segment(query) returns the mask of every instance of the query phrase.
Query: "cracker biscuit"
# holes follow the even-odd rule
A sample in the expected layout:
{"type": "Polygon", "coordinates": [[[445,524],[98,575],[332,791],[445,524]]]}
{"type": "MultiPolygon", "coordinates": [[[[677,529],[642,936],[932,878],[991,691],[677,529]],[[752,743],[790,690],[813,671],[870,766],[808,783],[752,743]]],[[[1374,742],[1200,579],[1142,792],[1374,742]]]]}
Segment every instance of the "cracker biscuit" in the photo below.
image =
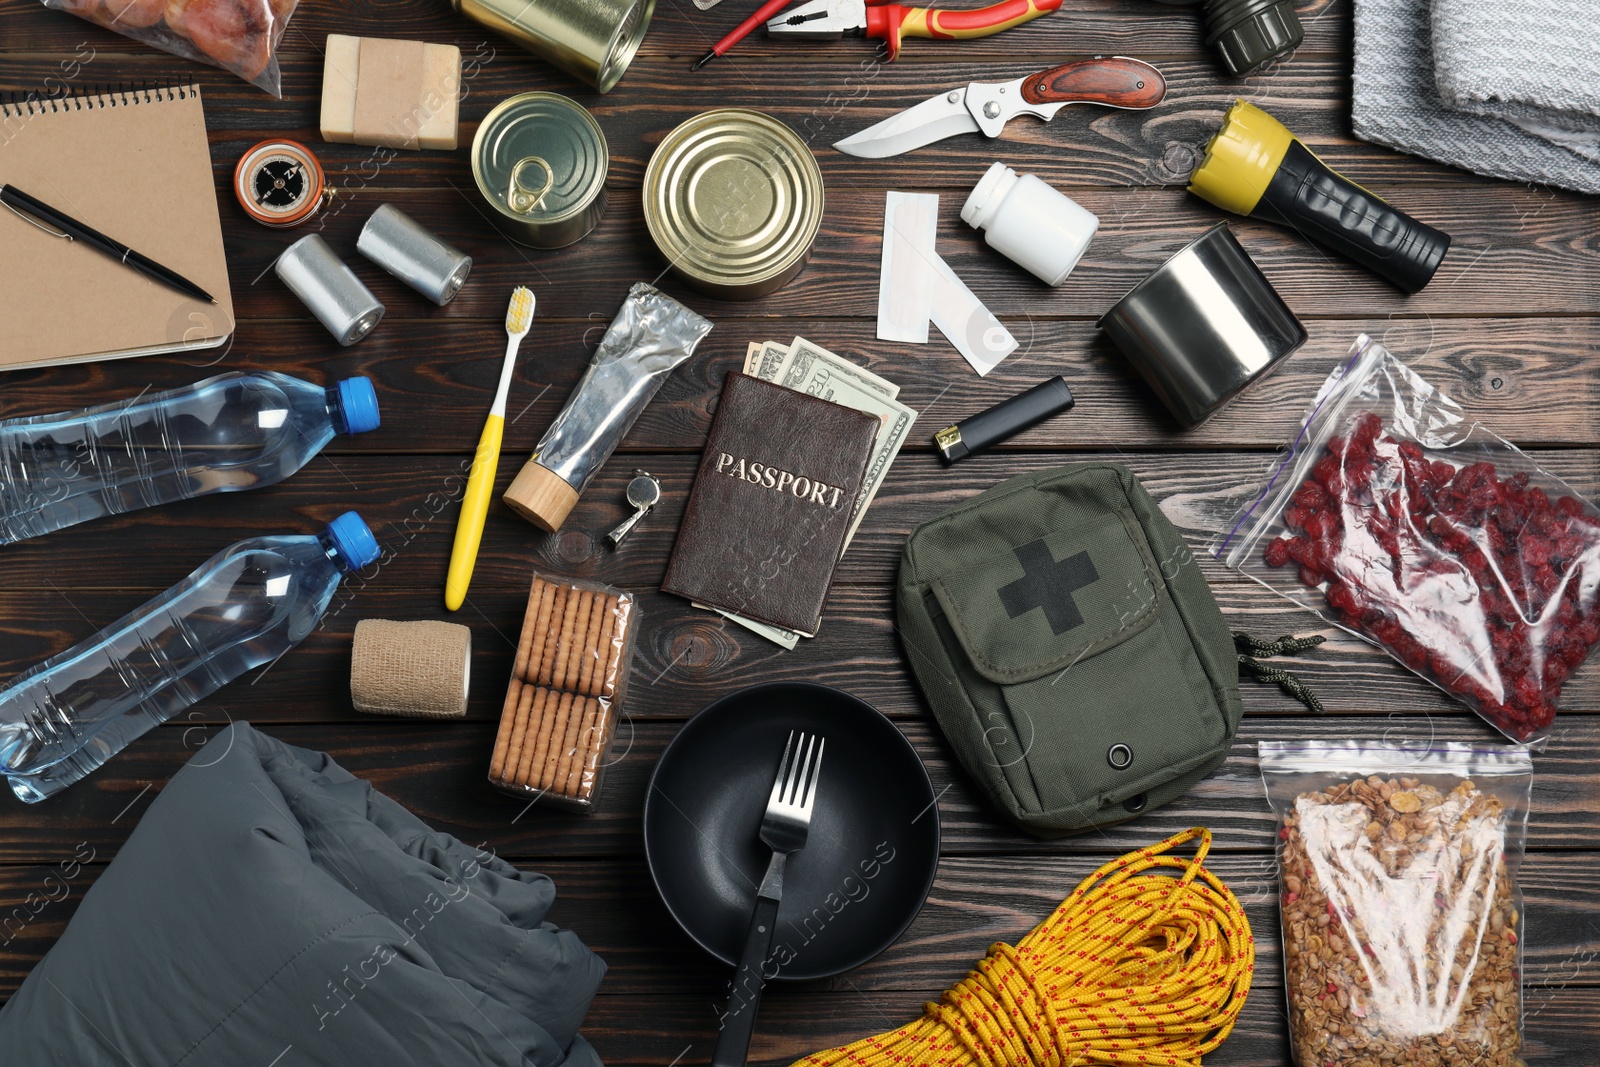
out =
{"type": "Polygon", "coordinates": [[[549,716],[552,722],[548,743],[541,761],[532,768],[532,782],[542,789],[549,791],[553,789],[556,768],[559,764],[575,699],[573,694],[564,691],[559,694],[559,701],[555,713],[549,716]]]}
{"type": "Polygon", "coordinates": [[[525,754],[532,742],[531,733],[541,692],[534,686],[524,686],[513,714],[514,726],[501,779],[515,784],[518,780],[518,770],[525,754]]]}
{"type": "Polygon", "coordinates": [[[551,687],[566,689],[565,678],[577,644],[577,633],[580,617],[587,623],[588,605],[592,604],[593,592],[574,588],[569,593],[561,628],[561,638],[556,655],[550,683],[551,687]]]}
{"type": "Polygon", "coordinates": [[[562,695],[552,690],[545,690],[546,697],[538,723],[534,744],[527,749],[524,757],[522,773],[522,784],[531,787],[542,787],[541,771],[552,743],[553,732],[559,710],[560,699],[562,695]]]}
{"type": "Polygon", "coordinates": [[[596,713],[591,736],[592,743],[588,747],[587,754],[572,796],[581,800],[589,800],[592,796],[599,775],[601,756],[611,742],[612,718],[612,703],[605,699],[595,699],[596,713]]]}
{"type": "Polygon", "coordinates": [[[514,679],[527,680],[537,665],[530,662],[533,658],[535,635],[543,632],[540,617],[541,611],[547,611],[551,591],[549,583],[536,577],[531,585],[513,673],[514,679]]]}
{"type": "Polygon", "coordinates": [[[566,682],[566,687],[580,694],[586,692],[582,679],[592,673],[593,664],[597,656],[597,644],[603,624],[603,613],[607,597],[604,593],[596,592],[591,595],[587,618],[580,619],[581,637],[577,638],[573,655],[569,663],[566,682]]]}
{"type": "Polygon", "coordinates": [[[511,736],[516,720],[516,713],[522,690],[522,683],[514,676],[509,685],[495,741],[489,774],[491,779],[499,780],[503,770],[511,736]]]}
{"type": "Polygon", "coordinates": [[[574,746],[574,755],[566,772],[562,793],[568,797],[577,797],[580,783],[585,769],[596,752],[596,743],[599,739],[596,733],[596,724],[598,713],[598,700],[587,696],[584,700],[584,714],[574,746]]]}
{"type": "Polygon", "coordinates": [[[607,596],[607,607],[597,648],[597,654],[592,676],[585,690],[590,696],[608,696],[607,686],[608,668],[615,653],[614,644],[620,632],[619,625],[620,598],[613,596],[607,596]]]}
{"type": "Polygon", "coordinates": [[[586,715],[589,698],[574,694],[566,726],[562,747],[553,766],[550,788],[555,792],[566,795],[567,783],[573,764],[581,761],[579,750],[583,722],[586,715]]]}
{"type": "Polygon", "coordinates": [[[563,621],[570,602],[575,601],[577,591],[566,585],[557,585],[552,606],[545,630],[537,684],[547,687],[551,685],[555,663],[561,644],[563,621]]]}

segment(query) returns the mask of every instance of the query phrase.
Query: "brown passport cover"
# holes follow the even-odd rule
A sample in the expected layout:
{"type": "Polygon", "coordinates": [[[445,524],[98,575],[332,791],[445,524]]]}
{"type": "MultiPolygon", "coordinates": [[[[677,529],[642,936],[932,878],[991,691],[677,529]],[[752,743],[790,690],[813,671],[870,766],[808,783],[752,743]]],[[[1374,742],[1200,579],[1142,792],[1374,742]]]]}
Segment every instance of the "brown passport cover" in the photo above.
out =
{"type": "Polygon", "coordinates": [[[727,374],[702,461],[661,587],[662,591],[808,636],[815,635],[880,424],[873,416],[737,372],[727,374]]]}

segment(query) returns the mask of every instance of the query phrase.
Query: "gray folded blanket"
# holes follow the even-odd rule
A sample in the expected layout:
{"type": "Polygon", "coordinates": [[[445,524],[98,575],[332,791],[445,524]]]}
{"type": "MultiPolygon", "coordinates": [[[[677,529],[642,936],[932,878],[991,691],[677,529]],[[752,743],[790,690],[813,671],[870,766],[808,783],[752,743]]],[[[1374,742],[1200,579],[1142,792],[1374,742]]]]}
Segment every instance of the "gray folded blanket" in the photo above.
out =
{"type": "Polygon", "coordinates": [[[432,829],[322,754],[282,744],[241,723],[219,734],[176,774],[86,897],[62,937],[0,1012],[0,1064],[134,1064],[140,1067],[307,1067],[392,1067],[415,1064],[485,1067],[601,1067],[597,1054],[577,1032],[605,967],[574,935],[542,921],[555,896],[552,883],[432,829]]]}
{"type": "Polygon", "coordinates": [[[1600,68],[1596,54],[1593,0],[1434,0],[1431,10],[1428,0],[1356,0],[1352,126],[1358,137],[1489,176],[1552,185],[1588,193],[1600,193],[1600,124],[1585,110],[1600,93],[1600,68]],[[1552,83],[1557,74],[1534,69],[1551,63],[1580,84],[1561,91],[1552,83]],[[1522,26],[1528,32],[1497,36],[1506,25],[1522,26]],[[1534,8],[1553,9],[1549,17],[1534,18],[1534,8]],[[1584,38],[1569,48],[1558,42],[1584,38]],[[1524,68],[1511,77],[1510,67],[1524,68]]]}

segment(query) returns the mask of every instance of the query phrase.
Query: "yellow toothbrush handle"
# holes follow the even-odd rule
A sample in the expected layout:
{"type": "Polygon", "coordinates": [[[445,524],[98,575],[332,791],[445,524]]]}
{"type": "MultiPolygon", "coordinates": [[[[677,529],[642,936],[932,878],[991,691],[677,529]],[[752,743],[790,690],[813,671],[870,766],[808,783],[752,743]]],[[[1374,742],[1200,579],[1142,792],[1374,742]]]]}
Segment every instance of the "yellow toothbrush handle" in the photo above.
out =
{"type": "Polygon", "coordinates": [[[459,518],[447,577],[446,592],[446,606],[452,612],[462,607],[473,574],[495,480],[504,427],[504,416],[491,414],[487,419],[474,459],[459,518]]]}

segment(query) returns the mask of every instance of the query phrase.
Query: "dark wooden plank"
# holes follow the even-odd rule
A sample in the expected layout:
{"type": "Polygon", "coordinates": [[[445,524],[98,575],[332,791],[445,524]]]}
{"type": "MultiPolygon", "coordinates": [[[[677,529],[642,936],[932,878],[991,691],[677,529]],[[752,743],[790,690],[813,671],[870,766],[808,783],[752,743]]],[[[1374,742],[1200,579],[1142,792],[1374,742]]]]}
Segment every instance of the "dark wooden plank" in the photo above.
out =
{"type": "MultiPolygon", "coordinates": [[[[630,720],[619,731],[594,815],[554,813],[495,790],[485,781],[494,724],[391,723],[383,721],[353,725],[267,725],[267,732],[288,743],[324,751],[431,824],[464,840],[488,843],[499,854],[514,861],[635,855],[642,850],[639,819],[651,769],[679,724],[630,720]]],[[[1259,740],[1361,738],[1395,741],[1491,740],[1488,728],[1476,721],[1397,715],[1384,720],[1246,718],[1228,761],[1180,801],[1122,826],[1065,842],[1037,842],[1001,822],[977,795],[930,722],[906,721],[899,725],[926,764],[938,799],[945,855],[1004,853],[1052,854],[1064,851],[1122,853],[1198,824],[1213,829],[1220,852],[1268,848],[1274,832],[1258,774],[1254,747],[1259,740]]],[[[36,807],[0,796],[0,864],[57,863],[83,841],[108,860],[172,772],[219,735],[215,725],[181,720],[142,737],[90,777],[36,807]]],[[[1600,829],[1600,721],[1587,715],[1558,720],[1557,739],[1535,759],[1534,802],[1527,835],[1535,848],[1591,849],[1600,829]]]]}
{"type": "MultiPolygon", "coordinates": [[[[805,989],[874,992],[933,990],[956,980],[997,941],[1017,943],[1106,858],[1102,854],[945,859],[926,905],[906,933],[879,957],[837,979],[804,983],[805,989]]],[[[639,994],[682,985],[711,988],[728,977],[728,969],[697,948],[661,905],[642,859],[602,862],[562,860],[534,862],[530,867],[554,879],[559,894],[549,920],[574,931],[607,962],[606,990],[639,994]]],[[[1596,853],[1532,853],[1520,875],[1525,901],[1524,976],[1529,988],[1543,992],[1571,985],[1592,986],[1600,977],[1572,964],[1600,957],[1600,891],[1592,884],[1596,853]]],[[[9,996],[63,930],[104,865],[84,863],[95,851],[86,844],[70,853],[64,864],[0,869],[0,996],[9,996]]],[[[1218,856],[1207,863],[1245,905],[1256,940],[1256,988],[1263,997],[1282,987],[1277,914],[1278,881],[1272,856],[1264,853],[1218,856]]]]}
{"type": "MultiPolygon", "coordinates": [[[[901,385],[903,400],[921,412],[909,449],[928,450],[932,432],[1058,373],[1067,377],[1078,403],[1072,414],[1054,419],[1005,445],[1009,449],[1121,449],[1275,448],[1293,437],[1306,406],[1360,332],[1379,338],[1426,380],[1464,405],[1473,417],[1523,447],[1600,444],[1600,383],[1589,370],[1600,347],[1600,317],[1310,320],[1307,345],[1207,423],[1181,432],[1116,350],[1090,322],[1030,317],[1011,320],[1023,347],[981,379],[937,333],[925,347],[877,341],[872,322],[816,318],[720,319],[692,362],[676,371],[625,439],[629,451],[698,450],[708,429],[710,403],[727,371],[741,366],[747,341],[805,336],[901,385]]],[[[472,450],[500,371],[503,325],[497,320],[456,320],[439,317],[386,325],[355,348],[339,350],[316,322],[246,321],[227,350],[12,372],[0,397],[0,420],[73,409],[89,397],[104,401],[185,385],[215,373],[266,367],[323,384],[356,373],[371,375],[378,384],[384,426],[377,432],[333,442],[329,454],[472,450]]],[[[556,320],[540,310],[513,383],[507,461],[531,451],[580,378],[605,323],[556,320]]],[[[396,310],[421,302],[384,275],[372,285],[396,310]]]]}
{"type": "MultiPolygon", "coordinates": [[[[1069,36],[1082,49],[1089,52],[1202,53],[1204,29],[1198,13],[1149,9],[1142,0],[1083,0],[1023,33],[1012,31],[1001,40],[978,39],[959,46],[963,55],[982,54],[1003,57],[1017,51],[1048,52],[1069,36]]],[[[419,39],[456,44],[468,52],[487,35],[483,29],[432,0],[364,0],[342,3],[336,8],[304,1],[295,14],[281,50],[289,55],[314,52],[327,32],[419,39]]],[[[139,47],[64,14],[41,11],[37,0],[0,0],[0,18],[8,27],[6,50],[37,52],[69,51],[89,35],[107,51],[139,47]]],[[[750,4],[734,3],[704,13],[679,0],[659,3],[640,56],[696,56],[748,13],[750,4]]],[[[1334,0],[1304,0],[1296,5],[1307,35],[1295,58],[1345,50],[1350,5],[1334,0]]],[[[757,59],[782,59],[836,50],[871,55],[871,46],[858,41],[835,45],[822,42],[795,43],[770,40],[760,32],[741,44],[724,65],[749,61],[752,78],[764,67],[757,59]]]]}

